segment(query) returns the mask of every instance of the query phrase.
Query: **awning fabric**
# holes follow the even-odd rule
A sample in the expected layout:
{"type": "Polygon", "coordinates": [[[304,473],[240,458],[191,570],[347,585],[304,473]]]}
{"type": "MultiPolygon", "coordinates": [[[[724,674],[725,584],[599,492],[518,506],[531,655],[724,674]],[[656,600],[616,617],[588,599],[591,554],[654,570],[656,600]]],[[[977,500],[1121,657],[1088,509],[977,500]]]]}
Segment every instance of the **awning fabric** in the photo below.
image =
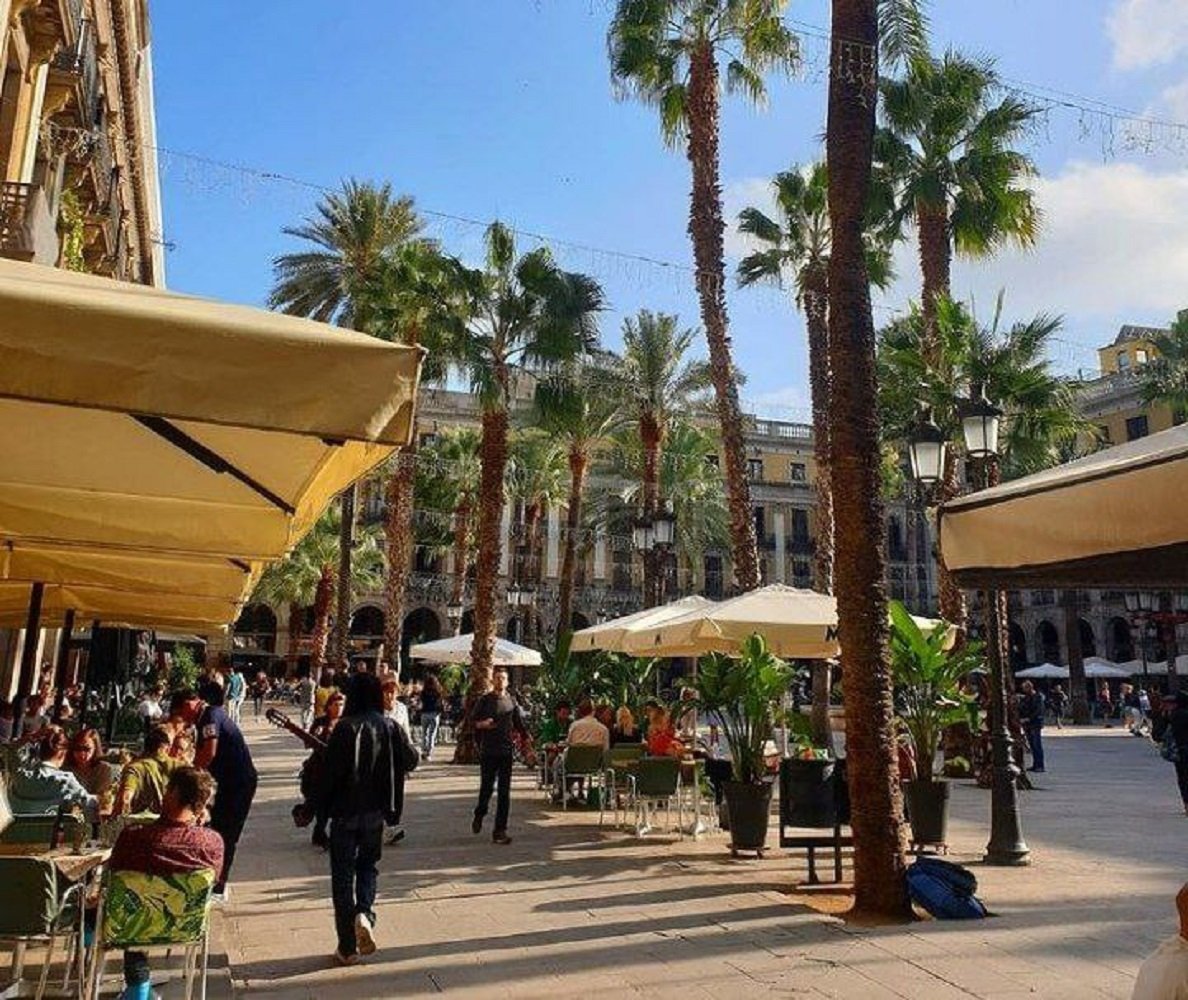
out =
{"type": "Polygon", "coordinates": [[[337,494],[388,457],[411,433],[422,351],[301,319],[33,265],[0,260],[0,520],[0,584],[8,594],[29,593],[28,580],[47,582],[45,612],[72,604],[79,615],[132,621],[136,614],[184,628],[233,621],[263,563],[284,556],[337,494]]]}
{"type": "Polygon", "coordinates": [[[577,631],[572,636],[571,652],[601,650],[622,652],[624,639],[634,631],[655,627],[669,620],[683,616],[692,611],[703,609],[715,603],[704,597],[695,595],[676,600],[660,607],[650,608],[577,631]]]}
{"type": "MultiPolygon", "coordinates": [[[[40,623],[44,628],[61,624],[67,610],[75,610],[78,623],[94,619],[107,623],[120,623],[147,628],[166,627],[186,631],[210,632],[221,628],[237,619],[242,603],[234,599],[104,589],[77,585],[45,585],[43,596],[40,623]]],[[[24,627],[30,600],[29,585],[0,582],[0,626],[24,627]]]]}
{"type": "MultiPolygon", "coordinates": [[[[725,601],[714,603],[653,627],[631,629],[621,643],[622,651],[641,656],[698,656],[710,653],[737,654],[744,640],[756,632],[762,635],[772,653],[785,658],[828,659],[840,655],[836,598],[809,590],[773,584],[725,601]]],[[[930,630],[944,623],[930,619],[914,618],[921,629],[930,630]]]]}
{"type": "MultiPolygon", "coordinates": [[[[413,645],[409,652],[410,657],[437,663],[469,663],[474,635],[471,633],[413,645]]],[[[539,652],[506,639],[496,637],[493,664],[497,666],[539,666],[543,660],[539,652]]]]}
{"type": "Polygon", "coordinates": [[[1185,488],[1188,484],[1188,425],[1184,425],[1098,452],[1082,459],[946,503],[940,511],[940,545],[943,561],[961,585],[968,587],[1136,587],[1167,588],[1188,586],[1188,518],[1184,517],[1185,488]]]}

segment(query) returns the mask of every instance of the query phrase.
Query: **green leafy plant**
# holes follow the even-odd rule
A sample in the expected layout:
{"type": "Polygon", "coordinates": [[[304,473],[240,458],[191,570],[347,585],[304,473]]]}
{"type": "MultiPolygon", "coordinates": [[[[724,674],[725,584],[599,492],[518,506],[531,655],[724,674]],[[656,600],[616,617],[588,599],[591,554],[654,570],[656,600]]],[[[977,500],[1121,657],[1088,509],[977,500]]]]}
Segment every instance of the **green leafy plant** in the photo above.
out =
{"type": "Polygon", "coordinates": [[[176,646],[172,654],[168,682],[170,691],[174,692],[187,689],[193,689],[197,683],[200,669],[194,654],[192,650],[185,646],[176,646]]]}
{"type": "Polygon", "coordinates": [[[458,694],[464,690],[467,679],[467,670],[465,666],[460,664],[446,664],[438,669],[437,676],[444,689],[451,694],[458,694]]]}
{"type": "Polygon", "coordinates": [[[715,653],[702,659],[699,667],[698,696],[692,704],[699,711],[715,714],[720,721],[730,753],[734,780],[742,783],[757,784],[765,774],[764,750],[771,739],[782,700],[794,677],[794,670],[788,663],[771,653],[761,635],[756,632],[743,642],[740,655],[736,659],[715,653]]]}
{"type": "Polygon", "coordinates": [[[87,270],[84,254],[84,217],[81,202],[76,191],[69,189],[62,194],[60,205],[58,223],[58,231],[61,238],[61,252],[62,266],[69,270],[83,272],[87,270]]]}
{"type": "Polygon", "coordinates": [[[969,642],[957,649],[945,649],[949,639],[949,628],[940,627],[928,632],[923,631],[901,603],[892,600],[889,607],[891,620],[890,648],[893,677],[898,693],[899,715],[914,747],[921,780],[931,781],[937,752],[944,728],[968,720],[970,698],[961,691],[961,679],[983,663],[983,648],[980,643],[969,642]]]}
{"type": "Polygon", "coordinates": [[[608,703],[614,707],[627,706],[637,713],[654,691],[658,661],[653,658],[636,658],[614,653],[601,653],[596,656],[590,678],[589,695],[597,701],[608,703]]]}

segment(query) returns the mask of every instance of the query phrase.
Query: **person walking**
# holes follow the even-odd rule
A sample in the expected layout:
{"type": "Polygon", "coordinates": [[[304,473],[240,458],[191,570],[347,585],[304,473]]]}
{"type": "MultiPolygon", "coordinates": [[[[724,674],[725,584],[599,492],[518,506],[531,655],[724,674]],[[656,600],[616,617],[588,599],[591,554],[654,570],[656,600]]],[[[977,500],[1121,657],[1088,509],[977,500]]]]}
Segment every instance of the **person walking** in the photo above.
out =
{"type": "Polygon", "coordinates": [[[302,728],[308,730],[314,721],[315,715],[315,702],[317,686],[311,676],[309,668],[305,668],[302,672],[297,686],[296,701],[300,708],[302,728]]]}
{"type": "Polygon", "coordinates": [[[421,701],[422,759],[428,761],[435,749],[443,707],[443,691],[440,680],[435,674],[430,674],[425,678],[420,697],[421,701]]]}
{"type": "Polygon", "coordinates": [[[330,869],[337,941],[334,959],[338,965],[354,965],[360,956],[375,952],[375,901],[385,822],[393,822],[403,809],[403,775],[416,766],[417,754],[398,726],[384,716],[380,679],[372,674],[358,674],[348,686],[346,713],[332,733],[311,803],[319,817],[330,818],[330,869]]]}
{"type": "Polygon", "coordinates": [[[1165,746],[1164,757],[1174,764],[1182,805],[1188,815],[1188,692],[1180,691],[1175,694],[1174,707],[1168,712],[1165,703],[1166,723],[1162,728],[1161,741],[1165,746]]]}
{"type": "Polygon", "coordinates": [[[527,730],[520,707],[508,692],[508,671],[497,667],[492,678],[492,687],[476,704],[473,717],[480,758],[480,788],[472,825],[472,833],[480,834],[493,790],[497,794],[493,836],[493,843],[504,845],[512,843],[507,831],[510,809],[510,790],[516,734],[528,738],[527,730]]]}
{"type": "Polygon", "coordinates": [[[172,696],[170,711],[171,719],[195,728],[197,742],[193,765],[205,770],[216,780],[216,790],[210,810],[210,827],[222,835],[224,843],[223,867],[214,887],[215,898],[225,899],[227,895],[227,882],[234,860],[238,843],[247,820],[257,788],[258,776],[252,757],[240,729],[221,706],[207,704],[194,690],[181,690],[172,696]]]}
{"type": "Polygon", "coordinates": [[[241,709],[246,696],[247,683],[240,668],[232,664],[226,681],[225,696],[227,714],[236,726],[241,725],[241,709]]]}
{"type": "Polygon", "coordinates": [[[1032,767],[1028,769],[1033,772],[1044,773],[1045,763],[1042,735],[1046,706],[1044,697],[1030,681],[1024,681],[1021,689],[1022,693],[1018,705],[1020,722],[1024,730],[1032,757],[1032,767]]]}
{"type": "Polygon", "coordinates": [[[1068,694],[1064,690],[1061,684],[1057,683],[1053,687],[1048,698],[1053,717],[1058,729],[1063,729],[1063,720],[1066,714],[1068,706],[1068,694]]]}

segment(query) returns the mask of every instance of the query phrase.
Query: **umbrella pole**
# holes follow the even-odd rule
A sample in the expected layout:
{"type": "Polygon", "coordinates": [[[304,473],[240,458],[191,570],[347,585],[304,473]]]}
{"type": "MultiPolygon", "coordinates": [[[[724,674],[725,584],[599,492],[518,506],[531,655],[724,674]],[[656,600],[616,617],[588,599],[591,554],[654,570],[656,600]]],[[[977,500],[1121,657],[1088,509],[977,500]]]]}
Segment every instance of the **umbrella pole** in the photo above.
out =
{"type": "Polygon", "coordinates": [[[31,694],[33,686],[38,643],[37,638],[40,628],[41,611],[44,591],[44,582],[34,582],[31,586],[30,598],[22,648],[17,697],[14,706],[14,719],[19,720],[23,717],[25,703],[31,694]]]}
{"type": "Polygon", "coordinates": [[[101,622],[96,619],[91,621],[91,633],[86,664],[84,672],[84,685],[80,710],[80,728],[86,728],[86,721],[90,704],[92,668],[97,650],[98,635],[101,622]]]}
{"type": "Polygon", "coordinates": [[[65,701],[66,680],[69,662],[70,644],[74,625],[75,615],[74,609],[70,608],[65,611],[59,647],[54,681],[55,689],[55,699],[52,718],[55,723],[60,722],[65,701]]]}

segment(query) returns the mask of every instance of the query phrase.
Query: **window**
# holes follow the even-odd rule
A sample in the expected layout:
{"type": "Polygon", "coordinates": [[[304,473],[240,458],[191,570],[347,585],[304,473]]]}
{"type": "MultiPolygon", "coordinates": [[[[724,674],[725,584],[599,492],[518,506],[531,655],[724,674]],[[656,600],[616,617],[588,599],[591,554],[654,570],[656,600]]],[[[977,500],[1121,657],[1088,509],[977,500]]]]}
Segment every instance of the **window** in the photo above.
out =
{"type": "Polygon", "coordinates": [[[1132,441],[1147,436],[1149,432],[1148,419],[1145,414],[1126,419],[1127,440],[1132,441]]]}
{"type": "Polygon", "coordinates": [[[761,541],[765,537],[766,531],[766,519],[764,507],[759,506],[754,508],[754,521],[756,537],[761,541]]]}
{"type": "Polygon", "coordinates": [[[723,591],[723,581],[722,560],[720,556],[714,555],[707,555],[704,559],[705,587],[705,595],[712,599],[721,598],[723,591]]]}
{"type": "Polygon", "coordinates": [[[809,526],[808,511],[803,509],[795,508],[791,512],[791,533],[793,541],[797,543],[804,543],[808,541],[810,536],[809,531],[809,526]]]}
{"type": "Polygon", "coordinates": [[[794,484],[802,484],[807,482],[807,475],[806,464],[802,462],[794,462],[790,462],[790,482],[794,484]]]}
{"type": "Polygon", "coordinates": [[[763,464],[762,459],[747,459],[748,478],[751,482],[763,482],[763,464]]]}
{"type": "Polygon", "coordinates": [[[715,453],[710,453],[705,456],[705,460],[708,465],[718,469],[720,464],[719,456],[715,453]]]}
{"type": "Polygon", "coordinates": [[[433,432],[425,432],[420,435],[419,443],[420,447],[424,448],[433,446],[438,441],[438,435],[433,432]]]}
{"type": "Polygon", "coordinates": [[[1135,361],[1136,365],[1145,365],[1148,361],[1148,351],[1144,348],[1137,348],[1135,351],[1135,361]]]}
{"type": "Polygon", "coordinates": [[[1120,372],[1124,372],[1130,369],[1130,355],[1126,352],[1119,352],[1116,359],[1117,363],[1117,367],[1120,372]]]}
{"type": "Polygon", "coordinates": [[[1112,440],[1110,428],[1108,425],[1098,425],[1097,428],[1101,443],[1105,445],[1111,444],[1112,440]]]}

